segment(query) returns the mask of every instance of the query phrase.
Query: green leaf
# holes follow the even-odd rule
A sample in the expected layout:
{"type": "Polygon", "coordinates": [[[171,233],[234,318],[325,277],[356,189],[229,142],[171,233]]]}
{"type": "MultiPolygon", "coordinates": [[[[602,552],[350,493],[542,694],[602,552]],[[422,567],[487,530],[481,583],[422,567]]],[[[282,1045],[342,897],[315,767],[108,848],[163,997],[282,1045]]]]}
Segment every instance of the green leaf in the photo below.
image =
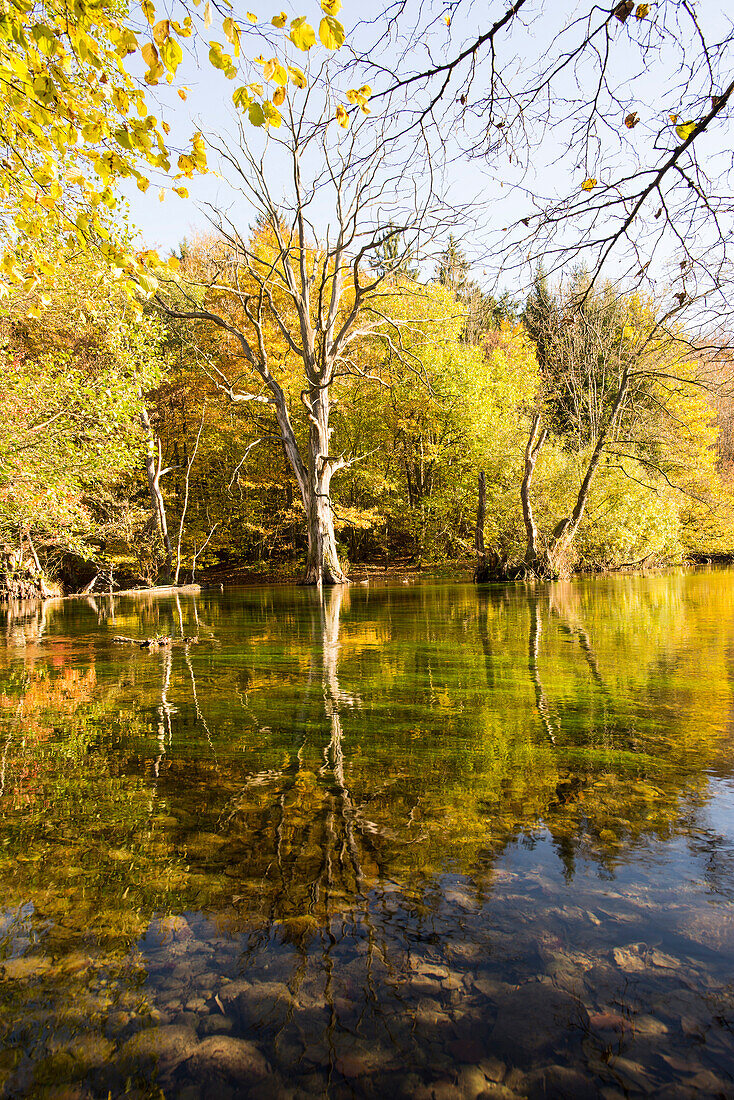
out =
{"type": "Polygon", "coordinates": [[[252,103],[248,111],[249,121],[253,126],[260,127],[265,124],[265,116],[262,107],[257,103],[252,103]]]}

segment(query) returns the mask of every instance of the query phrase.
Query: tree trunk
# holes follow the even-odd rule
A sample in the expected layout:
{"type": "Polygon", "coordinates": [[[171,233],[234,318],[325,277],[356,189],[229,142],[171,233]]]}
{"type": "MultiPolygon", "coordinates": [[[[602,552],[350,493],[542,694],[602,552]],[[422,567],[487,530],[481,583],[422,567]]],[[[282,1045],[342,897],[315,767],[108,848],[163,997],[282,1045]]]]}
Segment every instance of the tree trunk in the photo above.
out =
{"type": "Polygon", "coordinates": [[[160,442],[155,436],[146,410],[144,408],[140,414],[141,423],[146,434],[147,443],[145,457],[145,464],[154,522],[164,545],[166,554],[164,569],[165,577],[170,580],[172,565],[172,548],[168,531],[165,504],[159,485],[162,464],[160,442]]]}
{"type": "Polygon", "coordinates": [[[537,545],[538,535],[530,498],[530,489],[535,468],[539,454],[547,435],[547,429],[540,430],[540,414],[537,414],[533,423],[525,454],[525,470],[521,490],[521,499],[527,538],[527,546],[525,558],[526,565],[535,571],[539,563],[539,558],[537,545]]]}
{"type": "Polygon", "coordinates": [[[475,549],[477,556],[477,563],[474,574],[474,582],[480,584],[487,583],[490,578],[490,572],[487,560],[484,538],[484,529],[486,514],[486,480],[484,471],[480,471],[478,479],[478,499],[475,535],[475,549]]]}
{"type": "Polygon", "coordinates": [[[312,385],[309,392],[308,412],[310,421],[307,482],[304,504],[307,518],[308,552],[305,572],[300,584],[321,586],[348,583],[339,561],[334,525],[334,518],[330,495],[330,485],[332,473],[341,466],[329,457],[329,445],[331,433],[329,426],[329,404],[328,391],[316,385],[312,385]]]}
{"type": "Polygon", "coordinates": [[[538,455],[547,434],[545,429],[538,435],[540,420],[539,415],[535,418],[526,450],[525,463],[525,474],[521,489],[521,496],[528,540],[525,562],[526,568],[539,576],[556,578],[569,573],[569,551],[583,516],[593,480],[602,458],[607,441],[623,408],[629,385],[629,376],[626,369],[622,375],[619,387],[607,421],[599,433],[571,514],[563,518],[555,528],[542,555],[537,550],[537,530],[532,512],[529,490],[538,455]]]}
{"type": "Polygon", "coordinates": [[[601,460],[606,443],[624,404],[629,384],[629,377],[626,370],[622,376],[612,409],[606,424],[599,434],[578,493],[574,508],[570,516],[564,517],[555,528],[548,547],[548,561],[555,566],[554,571],[559,574],[564,572],[564,562],[584,514],[592,482],[601,460]]]}

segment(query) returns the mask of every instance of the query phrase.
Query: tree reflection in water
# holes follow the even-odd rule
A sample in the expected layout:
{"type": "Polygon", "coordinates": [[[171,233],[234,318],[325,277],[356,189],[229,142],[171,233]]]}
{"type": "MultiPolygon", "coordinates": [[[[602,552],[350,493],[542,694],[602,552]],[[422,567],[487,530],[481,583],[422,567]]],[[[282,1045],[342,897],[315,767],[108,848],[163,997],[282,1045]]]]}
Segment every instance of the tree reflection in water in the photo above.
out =
{"type": "Polygon", "coordinates": [[[2,807],[8,827],[0,864],[6,907],[0,956],[3,1047],[0,1074],[7,1095],[37,1095],[64,1082],[80,1094],[253,1095],[482,1095],[657,1094],[675,1081],[703,1096],[731,1089],[732,843],[721,818],[729,779],[733,586],[725,577],[672,578],[477,591],[468,586],[323,593],[252,592],[226,599],[118,600],[114,609],[48,606],[43,619],[13,620],[3,677],[2,807]],[[110,646],[111,632],[175,634],[178,644],[152,652],[110,646]]]}

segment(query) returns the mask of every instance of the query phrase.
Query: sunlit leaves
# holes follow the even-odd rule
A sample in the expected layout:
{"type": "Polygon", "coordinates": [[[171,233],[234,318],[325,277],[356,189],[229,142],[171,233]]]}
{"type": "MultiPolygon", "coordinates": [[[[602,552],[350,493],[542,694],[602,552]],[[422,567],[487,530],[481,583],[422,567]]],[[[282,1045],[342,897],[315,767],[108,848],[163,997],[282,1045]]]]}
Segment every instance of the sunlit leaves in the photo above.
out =
{"type": "Polygon", "coordinates": [[[175,73],[183,57],[182,49],[179,43],[173,38],[169,37],[162,43],[160,53],[161,59],[166,68],[171,74],[175,73]]]}
{"type": "Polygon", "coordinates": [[[312,48],[316,42],[316,37],[314,29],[307,21],[306,17],[302,16],[292,20],[290,26],[290,33],[289,37],[292,43],[301,51],[306,52],[312,48]]]}
{"type": "Polygon", "coordinates": [[[684,123],[680,123],[675,126],[676,134],[684,141],[688,139],[693,134],[699,124],[694,120],[689,120],[684,123]]]}
{"type": "Polygon", "coordinates": [[[336,109],[335,116],[337,121],[341,127],[346,129],[349,125],[349,117],[345,108],[340,104],[336,109]]]}
{"type": "Polygon", "coordinates": [[[307,81],[305,75],[300,68],[293,66],[288,66],[288,70],[291,80],[296,87],[300,89],[305,89],[307,86],[307,81]]]}
{"type": "Polygon", "coordinates": [[[342,24],[332,16],[327,15],[321,20],[319,28],[319,37],[323,45],[330,50],[337,50],[343,45],[345,38],[345,33],[342,24]]]}
{"type": "Polygon", "coordinates": [[[235,57],[239,57],[240,53],[240,31],[234,19],[229,17],[224,19],[222,26],[225,35],[234,48],[234,53],[235,57]]]}
{"type": "Polygon", "coordinates": [[[215,41],[210,41],[209,60],[213,67],[221,70],[231,80],[236,74],[236,69],[233,63],[231,56],[223,51],[221,44],[215,41]]]}
{"type": "MultiPolygon", "coordinates": [[[[0,13],[0,38],[5,44],[6,65],[14,80],[2,82],[5,133],[4,158],[0,163],[0,183],[9,234],[30,243],[48,230],[61,233],[72,248],[96,240],[112,258],[115,252],[110,229],[103,227],[94,209],[116,207],[119,181],[130,178],[141,191],[150,186],[149,169],[168,171],[171,158],[166,145],[169,126],[150,112],[137,76],[127,71],[125,57],[137,54],[144,64],[143,81],[150,86],[173,81],[183,61],[182,41],[193,33],[191,15],[179,22],[162,12],[158,17],[154,0],[141,0],[140,10],[149,30],[139,41],[118,6],[100,3],[74,5],[71,25],[68,8],[57,0],[40,0],[35,7],[24,1],[0,13]],[[61,182],[58,193],[50,185],[58,178],[61,182]],[[71,161],[76,169],[73,177],[68,171],[71,161]]],[[[256,126],[280,126],[286,85],[307,88],[305,71],[275,55],[264,64],[266,80],[278,86],[269,98],[254,86],[235,92],[235,103],[256,126]],[[265,100],[255,109],[252,103],[255,95],[265,100]]],[[[208,63],[232,80],[241,51],[241,19],[257,24],[256,14],[246,11],[239,22],[234,15],[221,11],[221,37],[232,49],[213,39],[208,44],[208,63]]],[[[276,12],[269,21],[299,50],[307,53],[317,42],[316,31],[303,15],[290,20],[285,12],[276,12]]],[[[338,49],[344,43],[344,29],[335,17],[341,8],[340,0],[323,0],[319,39],[328,50],[338,49]]],[[[194,7],[202,7],[201,23],[208,28],[219,13],[209,0],[194,0],[194,7]]],[[[184,149],[177,168],[189,178],[201,159],[184,149]]],[[[37,275],[23,275],[23,284],[35,285],[37,275]]],[[[359,90],[358,105],[367,112],[366,99],[359,90]]],[[[186,89],[175,88],[180,100],[186,100],[186,89]]]]}
{"type": "Polygon", "coordinates": [[[367,102],[372,93],[372,89],[369,85],[365,85],[358,89],[350,89],[347,93],[347,100],[354,105],[359,105],[363,113],[367,114],[371,112],[367,102]]]}
{"type": "Polygon", "coordinates": [[[597,178],[590,177],[583,181],[581,185],[582,190],[586,192],[590,192],[597,184],[597,178]]]}
{"type": "Polygon", "coordinates": [[[266,81],[271,81],[281,85],[287,84],[288,80],[288,74],[285,66],[280,63],[277,58],[273,58],[266,62],[263,68],[263,76],[266,81]]]}
{"type": "Polygon", "coordinates": [[[248,113],[248,117],[251,124],[256,127],[262,127],[265,123],[265,115],[262,106],[254,101],[249,107],[248,113]]]}
{"type": "Polygon", "coordinates": [[[280,127],[282,119],[280,112],[277,109],[271,102],[265,100],[262,105],[262,109],[264,117],[266,123],[276,128],[280,127]]]}

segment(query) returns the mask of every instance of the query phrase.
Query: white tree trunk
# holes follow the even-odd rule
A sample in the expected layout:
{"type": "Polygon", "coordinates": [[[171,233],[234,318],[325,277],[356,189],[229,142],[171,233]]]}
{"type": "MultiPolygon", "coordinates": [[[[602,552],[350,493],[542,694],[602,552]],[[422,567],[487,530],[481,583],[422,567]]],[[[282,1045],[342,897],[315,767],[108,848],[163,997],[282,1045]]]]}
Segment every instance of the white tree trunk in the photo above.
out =
{"type": "Polygon", "coordinates": [[[338,464],[329,457],[329,443],[330,439],[328,390],[312,385],[309,396],[309,416],[310,424],[306,498],[304,502],[307,518],[308,552],[305,574],[301,583],[305,585],[336,585],[348,582],[340,564],[337,549],[330,490],[331,477],[338,464]]]}
{"type": "Polygon", "coordinates": [[[170,577],[172,565],[172,548],[168,531],[165,504],[160,488],[161,462],[161,452],[160,443],[153,430],[146,409],[142,409],[140,416],[141,423],[146,435],[146,443],[145,464],[154,521],[165,548],[166,555],[165,562],[165,571],[166,577],[170,577]]]}

